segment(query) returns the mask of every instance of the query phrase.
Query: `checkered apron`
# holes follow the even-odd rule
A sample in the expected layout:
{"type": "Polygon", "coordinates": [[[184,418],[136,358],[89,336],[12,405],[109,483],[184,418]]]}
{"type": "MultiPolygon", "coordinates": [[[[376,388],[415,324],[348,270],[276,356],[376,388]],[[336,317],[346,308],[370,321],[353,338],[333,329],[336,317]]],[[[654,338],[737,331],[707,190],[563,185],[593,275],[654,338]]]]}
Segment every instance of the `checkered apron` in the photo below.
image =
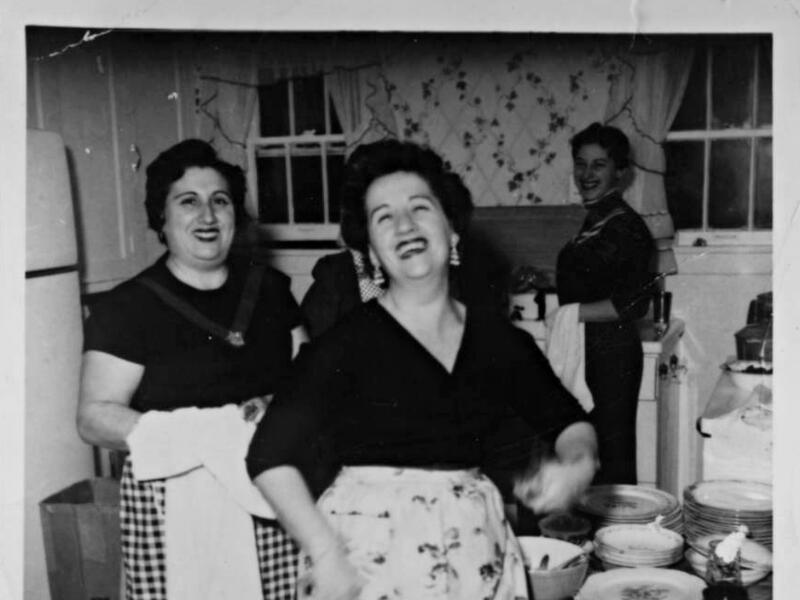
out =
{"type": "MultiPolygon", "coordinates": [[[[137,481],[133,475],[129,457],[125,463],[121,479],[121,498],[120,517],[122,552],[125,571],[126,600],[166,600],[166,575],[164,547],[164,526],[165,484],[164,480],[137,481]]],[[[255,535],[262,582],[264,600],[294,600],[297,558],[297,547],[276,521],[254,518],[255,535]]]]}

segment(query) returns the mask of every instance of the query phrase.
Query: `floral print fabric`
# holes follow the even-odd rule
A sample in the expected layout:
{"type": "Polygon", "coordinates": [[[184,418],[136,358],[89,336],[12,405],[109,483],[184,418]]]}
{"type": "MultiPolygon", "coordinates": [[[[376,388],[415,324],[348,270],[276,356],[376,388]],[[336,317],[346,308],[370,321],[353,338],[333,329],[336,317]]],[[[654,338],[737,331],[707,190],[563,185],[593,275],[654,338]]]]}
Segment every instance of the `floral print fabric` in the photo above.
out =
{"type": "MultiPolygon", "coordinates": [[[[343,469],[317,503],[344,543],[351,561],[366,581],[358,600],[490,600],[524,600],[528,598],[524,566],[519,545],[504,515],[502,500],[494,484],[477,470],[435,470],[387,467],[349,467],[343,469]]],[[[301,563],[300,586],[311,563],[305,558],[301,563]]]]}

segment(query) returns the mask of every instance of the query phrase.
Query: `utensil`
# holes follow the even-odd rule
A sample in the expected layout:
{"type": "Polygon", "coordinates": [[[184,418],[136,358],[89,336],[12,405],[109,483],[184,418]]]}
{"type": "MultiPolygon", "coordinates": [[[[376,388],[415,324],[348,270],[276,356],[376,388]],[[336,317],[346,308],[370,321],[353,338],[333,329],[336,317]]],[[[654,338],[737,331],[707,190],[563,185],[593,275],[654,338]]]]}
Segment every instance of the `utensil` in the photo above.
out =
{"type": "Polygon", "coordinates": [[[544,554],[541,559],[538,568],[538,570],[547,570],[549,563],[549,554],[544,554]]]}

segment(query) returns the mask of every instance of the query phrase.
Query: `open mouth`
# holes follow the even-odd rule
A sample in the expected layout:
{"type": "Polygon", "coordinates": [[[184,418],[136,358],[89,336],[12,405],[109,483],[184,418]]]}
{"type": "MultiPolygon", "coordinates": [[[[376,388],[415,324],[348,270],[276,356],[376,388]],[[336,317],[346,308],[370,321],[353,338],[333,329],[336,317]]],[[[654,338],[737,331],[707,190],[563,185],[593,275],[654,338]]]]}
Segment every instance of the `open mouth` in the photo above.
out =
{"type": "Polygon", "coordinates": [[[396,247],[396,251],[401,259],[409,258],[423,252],[427,249],[428,245],[427,241],[423,238],[420,237],[400,242],[396,247]]]}
{"type": "Polygon", "coordinates": [[[217,240],[220,234],[219,229],[214,227],[215,228],[207,228],[197,229],[192,232],[195,238],[203,242],[211,242],[217,240]]]}

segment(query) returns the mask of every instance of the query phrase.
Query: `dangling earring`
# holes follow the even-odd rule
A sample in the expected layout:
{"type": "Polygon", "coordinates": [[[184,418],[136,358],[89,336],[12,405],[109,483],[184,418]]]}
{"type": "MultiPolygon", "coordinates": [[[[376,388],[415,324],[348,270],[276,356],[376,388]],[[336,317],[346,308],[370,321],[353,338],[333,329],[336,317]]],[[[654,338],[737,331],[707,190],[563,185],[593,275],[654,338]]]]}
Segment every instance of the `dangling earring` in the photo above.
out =
{"type": "Polygon", "coordinates": [[[375,285],[381,288],[385,285],[385,278],[382,270],[379,264],[375,260],[371,260],[372,265],[373,269],[373,273],[372,278],[375,285]]]}
{"type": "Polygon", "coordinates": [[[459,253],[457,247],[457,240],[454,236],[451,240],[449,259],[449,265],[455,267],[460,266],[460,258],[459,253]]]}

